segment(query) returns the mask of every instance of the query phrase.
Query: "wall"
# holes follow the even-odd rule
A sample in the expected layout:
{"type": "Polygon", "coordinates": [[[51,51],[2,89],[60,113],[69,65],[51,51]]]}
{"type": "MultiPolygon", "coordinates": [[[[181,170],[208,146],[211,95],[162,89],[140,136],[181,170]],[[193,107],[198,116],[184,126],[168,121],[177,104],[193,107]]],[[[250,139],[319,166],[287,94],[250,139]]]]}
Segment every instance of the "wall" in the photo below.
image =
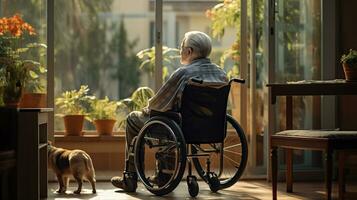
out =
{"type": "MultiPolygon", "coordinates": [[[[339,46],[337,59],[339,59],[342,54],[347,52],[350,49],[357,49],[357,28],[356,24],[357,14],[356,10],[357,6],[357,0],[344,0],[342,1],[338,1],[339,5],[337,16],[339,16],[338,22],[339,22],[338,40],[339,46]]],[[[357,130],[356,116],[357,112],[357,106],[355,106],[357,100],[357,96],[342,96],[338,98],[338,112],[337,123],[339,128],[346,130],[357,130]]],[[[336,67],[336,78],[344,78],[342,67],[339,63],[336,67]]]]}
{"type": "MultiPolygon", "coordinates": [[[[357,4],[357,0],[345,0],[341,1],[337,0],[338,4],[337,17],[338,21],[337,40],[338,49],[337,50],[337,60],[339,60],[342,54],[346,53],[350,49],[357,49],[357,28],[355,25],[357,17],[357,11],[356,13],[357,4]]],[[[355,106],[357,100],[357,96],[339,96],[337,103],[337,126],[343,130],[357,130],[356,116],[357,112],[357,106],[355,106]]],[[[346,164],[347,169],[346,174],[347,179],[352,179],[354,182],[357,178],[357,174],[356,172],[357,166],[357,155],[354,153],[348,157],[346,164]]],[[[336,66],[336,78],[345,78],[341,64],[339,62],[336,66]]]]}

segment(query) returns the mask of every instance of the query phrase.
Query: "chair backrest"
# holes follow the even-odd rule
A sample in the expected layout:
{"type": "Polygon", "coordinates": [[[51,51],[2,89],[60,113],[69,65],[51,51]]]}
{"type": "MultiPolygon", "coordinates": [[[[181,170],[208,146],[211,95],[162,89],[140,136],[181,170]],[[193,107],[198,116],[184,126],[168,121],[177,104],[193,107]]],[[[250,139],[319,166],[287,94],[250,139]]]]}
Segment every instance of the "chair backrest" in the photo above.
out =
{"type": "Polygon", "coordinates": [[[185,88],[183,94],[181,104],[182,130],[187,144],[193,144],[216,143],[222,142],[225,136],[226,126],[226,113],[227,103],[230,87],[230,83],[221,87],[215,87],[199,86],[196,84],[188,84],[185,88]]]}

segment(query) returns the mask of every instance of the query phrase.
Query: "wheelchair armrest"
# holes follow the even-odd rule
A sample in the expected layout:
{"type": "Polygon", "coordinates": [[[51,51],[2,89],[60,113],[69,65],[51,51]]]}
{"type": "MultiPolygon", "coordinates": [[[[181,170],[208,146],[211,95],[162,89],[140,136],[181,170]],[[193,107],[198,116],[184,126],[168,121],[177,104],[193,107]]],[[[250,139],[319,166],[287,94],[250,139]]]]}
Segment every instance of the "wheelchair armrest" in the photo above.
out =
{"type": "Polygon", "coordinates": [[[229,82],[230,85],[232,82],[240,83],[244,84],[245,82],[245,80],[243,79],[236,78],[232,78],[229,82]]]}
{"type": "Polygon", "coordinates": [[[178,112],[171,111],[161,112],[153,110],[151,110],[150,113],[150,118],[157,116],[163,116],[173,120],[181,126],[182,118],[181,119],[181,114],[178,112]]]}

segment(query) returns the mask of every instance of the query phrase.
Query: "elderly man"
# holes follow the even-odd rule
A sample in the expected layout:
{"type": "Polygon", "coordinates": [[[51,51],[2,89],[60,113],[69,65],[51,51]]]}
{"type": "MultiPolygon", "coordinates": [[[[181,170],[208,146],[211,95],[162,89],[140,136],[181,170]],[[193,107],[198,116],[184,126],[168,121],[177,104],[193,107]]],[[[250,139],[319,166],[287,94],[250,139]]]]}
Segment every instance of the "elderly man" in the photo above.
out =
{"type": "MultiPolygon", "coordinates": [[[[186,84],[191,77],[198,77],[203,80],[212,83],[224,83],[228,81],[225,72],[215,64],[214,64],[207,58],[211,52],[211,39],[207,34],[197,31],[192,31],[186,33],[182,41],[180,51],[181,59],[181,63],[183,66],[177,69],[160,89],[153,98],[150,99],[148,107],[141,112],[137,111],[132,112],[128,115],[126,133],[126,161],[124,174],[130,173],[132,181],[136,183],[137,177],[133,157],[128,154],[129,146],[135,136],[137,136],[140,130],[148,119],[151,110],[160,112],[173,111],[179,111],[182,94],[186,84]]],[[[124,177],[114,177],[110,180],[114,186],[122,189],[127,192],[135,192],[137,187],[135,183],[135,187],[127,187],[126,181],[129,181],[124,177]]],[[[159,172],[156,178],[165,177],[165,174],[159,172]]]]}

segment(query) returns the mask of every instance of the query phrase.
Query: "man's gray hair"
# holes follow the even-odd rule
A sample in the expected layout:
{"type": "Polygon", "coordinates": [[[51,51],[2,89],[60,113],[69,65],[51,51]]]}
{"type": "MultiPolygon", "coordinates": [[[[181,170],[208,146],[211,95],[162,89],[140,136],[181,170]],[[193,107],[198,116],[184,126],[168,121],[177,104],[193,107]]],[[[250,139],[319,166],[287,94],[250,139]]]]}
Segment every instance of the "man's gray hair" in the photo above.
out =
{"type": "Polygon", "coordinates": [[[186,33],[185,32],[184,41],[184,46],[192,48],[193,52],[197,53],[199,58],[205,58],[209,56],[211,52],[212,47],[211,44],[211,38],[206,34],[202,32],[198,31],[191,31],[186,33]]]}

